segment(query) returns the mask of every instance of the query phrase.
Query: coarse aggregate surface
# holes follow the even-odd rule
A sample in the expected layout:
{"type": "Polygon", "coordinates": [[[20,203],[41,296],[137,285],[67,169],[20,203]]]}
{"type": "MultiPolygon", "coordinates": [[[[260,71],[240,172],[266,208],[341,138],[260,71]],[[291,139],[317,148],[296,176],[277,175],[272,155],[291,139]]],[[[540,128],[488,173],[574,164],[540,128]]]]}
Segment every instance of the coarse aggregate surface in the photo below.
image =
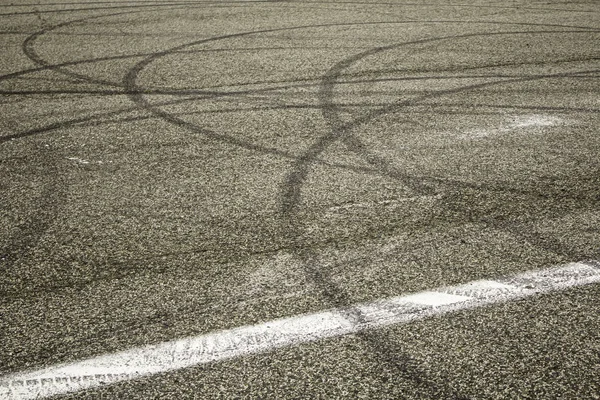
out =
{"type": "MultiPolygon", "coordinates": [[[[578,261],[600,260],[600,3],[593,1],[333,1],[97,1],[13,0],[0,3],[0,376],[189,336],[482,279],[486,279],[578,261]]],[[[59,396],[74,399],[272,398],[277,399],[600,399],[600,286],[594,284],[475,310],[464,310],[409,324],[313,342],[59,396]]]]}

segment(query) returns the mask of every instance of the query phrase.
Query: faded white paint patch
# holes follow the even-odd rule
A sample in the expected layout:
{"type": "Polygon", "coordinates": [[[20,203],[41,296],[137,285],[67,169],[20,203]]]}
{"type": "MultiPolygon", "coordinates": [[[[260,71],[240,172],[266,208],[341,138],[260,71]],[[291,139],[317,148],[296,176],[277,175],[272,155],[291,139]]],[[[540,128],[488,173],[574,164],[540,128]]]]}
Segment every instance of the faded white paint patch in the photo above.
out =
{"type": "Polygon", "coordinates": [[[584,263],[573,263],[544,270],[532,271],[491,280],[479,280],[460,285],[380,300],[343,309],[337,309],[280,319],[268,322],[200,335],[133,349],[33,371],[13,374],[0,377],[0,399],[32,399],[78,391],[144,376],[167,372],[205,363],[220,361],[249,354],[264,352],[290,345],[359,332],[363,330],[419,320],[439,314],[501,302],[593,283],[600,283],[600,262],[592,261],[584,263]]]}
{"type": "Polygon", "coordinates": [[[555,126],[564,125],[568,122],[554,115],[531,114],[529,115],[520,115],[508,117],[505,121],[498,126],[493,126],[482,128],[472,129],[458,136],[459,139],[478,139],[513,133],[530,133],[534,132],[540,128],[545,128],[555,126]]]}
{"type": "Polygon", "coordinates": [[[86,165],[89,164],[96,164],[100,165],[103,164],[103,161],[91,161],[83,159],[76,157],[67,157],[66,159],[70,161],[72,161],[78,164],[86,165]]]}
{"type": "Polygon", "coordinates": [[[415,294],[406,296],[405,295],[402,299],[407,302],[424,305],[436,307],[465,301],[470,299],[470,297],[441,292],[423,292],[415,294]]]}
{"type": "Polygon", "coordinates": [[[543,115],[528,115],[522,116],[515,117],[513,121],[509,124],[508,129],[513,129],[532,127],[542,127],[558,125],[564,122],[562,119],[555,116],[543,115]]]}

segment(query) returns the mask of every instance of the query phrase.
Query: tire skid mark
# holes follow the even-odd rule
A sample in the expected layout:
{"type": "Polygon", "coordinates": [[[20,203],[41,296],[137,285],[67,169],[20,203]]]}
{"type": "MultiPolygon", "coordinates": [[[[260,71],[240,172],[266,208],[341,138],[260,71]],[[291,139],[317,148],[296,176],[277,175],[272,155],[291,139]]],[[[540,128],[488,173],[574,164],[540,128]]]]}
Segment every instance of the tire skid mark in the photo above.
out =
{"type": "MultiPolygon", "coordinates": [[[[218,295],[213,298],[207,298],[201,303],[194,303],[179,305],[174,308],[170,308],[167,312],[159,310],[150,315],[139,315],[113,320],[112,325],[101,329],[88,330],[75,341],[70,343],[71,347],[100,341],[108,336],[131,335],[140,331],[140,327],[154,326],[159,325],[163,327],[167,324],[171,324],[170,320],[174,315],[181,316],[193,316],[197,318],[209,315],[224,308],[237,309],[278,301],[293,299],[306,294],[307,290],[299,290],[276,295],[256,295],[250,298],[245,294],[229,294],[226,301],[218,301],[222,300],[218,295]]],[[[27,353],[26,358],[29,363],[38,360],[47,362],[48,354],[52,354],[55,360],[67,360],[70,352],[60,343],[45,343],[36,347],[34,352],[27,353]]]]}
{"type": "Polygon", "coordinates": [[[42,10],[7,13],[0,13],[0,17],[7,17],[19,15],[34,15],[56,13],[86,12],[104,10],[129,9],[138,9],[165,8],[169,9],[182,7],[189,8],[193,8],[200,7],[204,8],[208,5],[210,5],[214,8],[248,7],[247,4],[256,3],[270,3],[270,0],[244,0],[238,1],[229,2],[230,5],[219,5],[222,4],[226,4],[228,3],[216,2],[186,2],[158,3],[143,5],[135,5],[127,6],[123,5],[111,7],[100,7],[78,8],[47,10],[42,10]]]}
{"type": "Polygon", "coordinates": [[[351,152],[362,156],[370,164],[380,170],[385,171],[384,175],[399,180],[405,185],[416,192],[424,195],[431,194],[431,188],[422,184],[426,179],[441,184],[444,180],[419,176],[408,175],[391,167],[389,162],[371,153],[367,149],[352,132],[359,127],[380,116],[404,107],[418,104],[425,100],[434,99],[444,96],[498,85],[547,79],[559,79],[584,73],[596,73],[600,70],[580,71],[569,73],[546,74],[504,79],[496,81],[473,84],[456,88],[437,91],[420,96],[416,98],[394,103],[370,112],[348,123],[344,123],[339,115],[340,110],[333,100],[333,90],[343,71],[353,64],[369,56],[408,45],[428,43],[437,41],[478,36],[521,34],[535,34],[539,32],[501,32],[497,33],[468,34],[449,37],[431,38],[397,44],[371,49],[341,61],[328,71],[323,80],[320,96],[323,117],[330,127],[331,132],[314,143],[296,163],[286,179],[282,196],[282,214],[293,213],[293,208],[298,206],[301,193],[301,187],[307,176],[310,169],[311,160],[323,152],[329,146],[339,140],[343,142],[351,152]]]}
{"type": "MultiPolygon", "coordinates": [[[[103,80],[99,80],[86,75],[76,73],[62,68],[63,66],[78,65],[82,63],[141,57],[146,54],[139,54],[108,57],[54,64],[49,63],[38,55],[33,48],[35,41],[41,36],[54,30],[77,23],[112,16],[140,13],[146,11],[126,11],[122,12],[86,17],[61,23],[41,30],[29,36],[22,45],[23,51],[27,57],[36,63],[39,67],[0,76],[0,81],[16,77],[25,73],[47,70],[54,70],[86,82],[117,87],[127,87],[127,84],[103,80]]],[[[209,38],[180,45],[162,52],[150,53],[141,63],[149,64],[157,58],[176,53],[186,48],[205,43],[220,40],[228,39],[250,35],[283,31],[327,27],[346,26],[425,23],[425,24],[450,23],[462,24],[473,23],[485,24],[493,22],[449,20],[431,20],[427,21],[391,21],[344,23],[320,24],[298,26],[245,32],[209,38]]],[[[501,25],[534,26],[557,27],[575,29],[584,29],[580,32],[598,31],[594,28],[568,25],[550,24],[514,23],[499,22],[494,24],[501,25]]],[[[564,31],[543,31],[543,33],[567,33],[564,31]]],[[[486,33],[472,34],[474,36],[482,36],[486,33]]],[[[452,39],[456,37],[450,36],[446,39],[452,39]]],[[[523,33],[531,33],[529,30],[523,33]]],[[[135,65],[132,70],[139,66],[135,65]]],[[[465,37],[470,37],[470,33],[465,37]]]]}
{"type": "MultiPolygon", "coordinates": [[[[176,257],[190,255],[219,253],[216,249],[206,248],[199,248],[183,251],[165,253],[163,252],[141,258],[133,258],[125,260],[107,259],[93,260],[89,262],[102,264],[104,268],[85,280],[64,281],[51,284],[46,283],[32,286],[25,290],[21,289],[17,292],[11,291],[0,291],[0,297],[15,299],[24,298],[33,298],[42,291],[46,293],[59,293],[66,289],[81,290],[100,282],[111,282],[129,278],[140,272],[151,273],[159,276],[166,272],[161,269],[148,270],[147,265],[148,261],[162,260],[166,257],[176,257]]],[[[578,252],[574,252],[560,246],[558,242],[551,248],[545,239],[536,241],[535,236],[529,232],[522,233],[526,229],[519,226],[539,220],[528,216],[526,221],[515,222],[498,220],[486,217],[479,218],[468,213],[461,209],[452,209],[453,218],[449,223],[461,223],[465,221],[487,225],[488,227],[509,233],[516,237],[522,237],[523,241],[550,253],[564,256],[565,259],[572,259],[573,256],[580,255],[584,258],[589,256],[578,252]]],[[[547,193],[531,193],[527,191],[509,190],[512,188],[497,187],[489,188],[482,185],[469,185],[459,181],[455,181],[457,186],[482,192],[503,193],[509,193],[526,196],[531,200],[542,200],[548,197],[547,193]]],[[[273,254],[283,251],[291,253],[300,246],[311,247],[315,252],[321,249],[330,247],[332,238],[320,244],[294,243],[283,247],[279,246],[252,253],[240,255],[235,260],[239,261],[255,254],[273,254]]],[[[577,200],[583,200],[589,203],[587,208],[579,208],[583,211],[596,211],[595,203],[589,199],[573,196],[564,199],[577,200]]],[[[353,241],[358,244],[361,239],[373,239],[373,232],[369,231],[362,235],[355,235],[353,241]]],[[[382,176],[380,171],[366,169],[355,172],[376,176],[382,176]]],[[[570,211],[553,210],[556,216],[565,216],[570,211]]],[[[393,230],[378,230],[377,235],[394,234],[393,230]]],[[[453,193],[440,198],[444,202],[448,202],[453,193]]],[[[212,264],[217,265],[221,262],[210,257],[212,264]]],[[[320,211],[326,213],[330,207],[325,207],[320,211]]],[[[421,229],[430,225],[425,223],[420,225],[421,229]]],[[[449,184],[450,180],[443,183],[449,184]]]]}
{"type": "MultiPolygon", "coordinates": [[[[200,4],[203,6],[217,4],[227,4],[223,7],[230,7],[244,5],[248,4],[253,5],[258,4],[264,6],[288,6],[291,4],[323,4],[328,6],[335,5],[363,5],[368,7],[385,5],[386,6],[405,7],[409,6],[416,7],[443,7],[454,8],[459,7],[466,8],[531,10],[538,11],[562,11],[578,13],[594,13],[594,10],[580,10],[565,8],[533,7],[528,7],[521,5],[508,6],[496,5],[452,4],[447,5],[431,3],[423,3],[371,2],[347,1],[324,2],[322,1],[294,1],[286,0],[274,2],[271,0],[242,0],[240,1],[225,1],[221,2],[211,1],[192,1],[167,3],[163,2],[139,1],[128,1],[124,3],[135,5],[126,5],[115,2],[89,2],[86,4],[119,4],[118,6],[106,7],[94,7],[47,10],[0,13],[0,17],[4,16],[27,15],[45,13],[58,13],[71,12],[92,11],[112,9],[157,7],[172,7],[173,5],[192,6],[200,4]]],[[[80,4],[82,3],[69,2],[67,3],[56,3],[44,4],[44,6],[51,5],[61,5],[80,4]]],[[[0,7],[16,7],[13,5],[0,5],[0,7]]]]}
{"type": "MultiPolygon", "coordinates": [[[[235,83],[216,86],[210,86],[198,89],[158,88],[145,88],[139,91],[145,95],[186,96],[227,97],[225,96],[249,95],[296,88],[310,88],[318,85],[315,79],[307,78],[303,79],[268,81],[259,81],[247,83],[235,83]],[[252,86],[270,84],[282,84],[288,83],[284,85],[244,90],[213,90],[219,88],[252,86]]],[[[523,78],[527,75],[516,76],[512,74],[503,75],[494,74],[444,75],[391,78],[355,79],[364,75],[371,75],[375,72],[369,72],[362,74],[344,74],[343,78],[356,78],[351,80],[338,81],[337,86],[364,83],[440,80],[499,78],[509,79],[514,78],[523,78]]],[[[92,95],[124,95],[123,89],[108,90],[88,89],[24,90],[0,90],[1,95],[40,95],[69,94],[92,95]]],[[[145,57],[154,53],[142,53],[130,55],[96,58],[56,64],[45,64],[46,66],[11,73],[0,77],[0,81],[7,80],[31,73],[48,70],[56,70],[60,67],[110,60],[145,57]]],[[[597,56],[541,62],[536,61],[513,63],[491,64],[478,67],[459,69],[446,69],[431,71],[424,71],[419,73],[436,72],[456,72],[474,69],[482,69],[512,66],[549,65],[594,61],[600,60],[597,56]]],[[[570,78],[597,78],[589,75],[597,71],[573,73],[570,78]]],[[[79,81],[84,80],[90,83],[95,83],[88,76],[80,74],[75,78],[79,81]]],[[[305,105],[291,105],[283,104],[277,108],[291,107],[310,107],[305,105]]],[[[201,51],[179,51],[177,54],[195,54],[201,51]]],[[[381,73],[405,72],[397,70],[388,70],[381,73]]],[[[572,33],[587,32],[589,31],[568,31],[572,33]]],[[[113,82],[114,86],[122,87],[122,85],[113,82]]],[[[549,31],[562,34],[565,31],[549,31]]],[[[72,74],[71,70],[62,72],[72,74]]],[[[365,106],[360,104],[354,104],[354,106],[365,106]]],[[[188,100],[200,100],[192,98],[188,100]]],[[[259,50],[270,50],[267,48],[259,50]]]]}
{"type": "Polygon", "coordinates": [[[22,51],[29,59],[42,68],[68,76],[68,77],[94,84],[104,86],[121,87],[121,85],[107,80],[94,78],[68,70],[50,63],[39,56],[35,50],[34,46],[36,41],[42,36],[57,29],[74,25],[78,23],[87,22],[95,19],[125,15],[142,12],[143,11],[127,11],[117,13],[98,15],[67,21],[41,30],[27,37],[22,44],[22,51]]]}
{"type": "MultiPolygon", "coordinates": [[[[14,373],[0,376],[0,395],[8,399],[30,399],[83,391],[115,383],[119,380],[131,380],[179,370],[233,359],[253,354],[260,354],[295,345],[365,332],[395,325],[408,324],[445,314],[492,306],[533,297],[547,295],[600,282],[599,262],[594,261],[583,261],[501,277],[491,280],[481,280],[383,299],[305,314],[290,316],[252,325],[247,325],[195,335],[151,345],[144,345],[81,360],[52,365],[45,368],[14,373]],[[347,316],[354,308],[365,315],[363,320],[350,321],[347,316]]],[[[435,398],[462,399],[448,390],[431,391],[422,380],[416,380],[419,389],[435,398]]]]}
{"type": "MultiPolygon", "coordinates": [[[[257,150],[259,149],[255,146],[251,148],[253,149],[251,150],[257,150]]],[[[60,127],[56,126],[53,126],[52,129],[57,129],[60,127]]],[[[277,155],[281,156],[284,154],[279,153],[277,155]]],[[[188,128],[189,127],[191,126],[186,124],[188,128]]],[[[357,147],[356,143],[355,145],[354,144],[355,148],[357,147]]],[[[462,21],[459,21],[459,23],[462,23],[462,21]]],[[[285,29],[289,29],[287,28],[282,28],[285,29]]],[[[298,29],[296,28],[291,28],[294,29],[298,29]]],[[[172,51],[168,52],[171,53],[172,53],[172,51]]],[[[528,32],[526,33],[530,33],[532,32],[528,32]]],[[[230,35],[227,36],[230,37],[230,35]]],[[[338,25],[340,24],[335,24],[338,25]]],[[[346,25],[345,23],[344,25],[346,25]]],[[[238,36],[237,34],[236,36],[238,36]]],[[[211,40],[213,40],[212,38],[211,40]]],[[[185,46],[187,46],[186,44],[185,46]]],[[[162,55],[161,53],[160,55],[162,55]]],[[[175,122],[177,122],[176,120],[175,122]]]]}
{"type": "MultiPolygon", "coordinates": [[[[76,125],[83,124],[82,126],[97,126],[105,123],[109,124],[119,122],[114,120],[98,121],[92,121],[103,117],[109,117],[138,110],[137,105],[115,111],[79,118],[57,122],[52,124],[22,132],[0,137],[0,144],[6,142],[76,125]]],[[[314,85],[291,85],[272,88],[227,92],[203,91],[199,90],[194,97],[152,104],[156,107],[175,105],[198,100],[240,95],[249,95],[296,87],[308,87],[314,85]]],[[[317,109],[321,107],[314,105],[282,105],[278,106],[257,106],[249,108],[239,108],[199,111],[186,112],[177,115],[194,115],[206,113],[225,113],[285,109],[317,109]]],[[[580,112],[593,113],[600,112],[599,108],[595,109],[576,107],[554,107],[511,105],[481,105],[479,107],[505,109],[569,112],[580,112]]],[[[146,90],[143,94],[165,94],[169,95],[184,94],[179,91],[150,91],[146,90]]],[[[125,118],[119,121],[133,121],[154,118],[151,116],[125,118]]],[[[14,92],[8,93],[17,95],[28,94],[45,94],[46,92],[37,91],[32,93],[22,92],[14,92]]],[[[442,103],[427,103],[433,107],[444,107],[450,105],[442,103]]],[[[109,91],[107,93],[101,92],[88,94],[124,94],[120,91],[109,91]]],[[[359,103],[342,105],[346,107],[358,107],[363,105],[359,103]]],[[[390,106],[388,103],[370,105],[374,107],[390,106]]],[[[283,152],[278,155],[287,158],[295,158],[283,152]]],[[[570,78],[579,78],[579,73],[573,73],[570,78]]],[[[583,59],[581,61],[595,60],[595,58],[583,59]]],[[[465,105],[453,102],[453,106],[465,105]]],[[[63,90],[57,94],[66,94],[63,90]]],[[[260,152],[268,152],[268,149],[264,149],[260,152]]],[[[188,90],[185,94],[194,93],[188,90]]],[[[343,84],[356,82],[341,82],[343,84]]],[[[276,83],[283,83],[282,80],[276,83]]],[[[428,178],[435,179],[433,176],[428,178]]],[[[4,94],[1,90],[0,94],[4,94]]]]}
{"type": "MultiPolygon", "coordinates": [[[[341,139],[349,150],[364,157],[373,167],[374,171],[380,171],[384,175],[392,177],[401,182],[415,187],[417,193],[427,193],[428,187],[417,187],[423,178],[409,176],[397,171],[392,170],[387,161],[368,153],[368,149],[351,133],[356,128],[391,110],[407,106],[411,104],[399,103],[370,113],[348,124],[343,124],[339,116],[339,110],[333,102],[333,88],[340,83],[336,81],[339,71],[330,70],[331,74],[323,78],[321,105],[324,116],[331,128],[333,134],[322,137],[301,156],[296,158],[296,163],[287,183],[295,188],[290,195],[285,195],[289,200],[283,203],[284,214],[288,217],[294,214],[300,199],[300,190],[312,164],[317,162],[318,157],[329,146],[341,139]]],[[[130,70],[122,84],[106,81],[98,81],[94,83],[125,88],[127,93],[137,106],[150,112],[155,116],[196,133],[253,151],[262,151],[260,146],[225,136],[190,123],[171,113],[164,111],[142,97],[146,92],[136,84],[137,77],[142,70],[156,59],[174,53],[170,50],[153,54],[130,70]]],[[[329,279],[312,266],[316,261],[314,255],[302,253],[298,256],[302,258],[314,281],[321,284],[323,291],[332,304],[344,304],[348,297],[343,293],[343,289],[335,287],[329,279]]],[[[386,363],[394,366],[400,370],[402,376],[406,376],[427,387],[431,384],[413,376],[420,366],[401,356],[402,360],[388,359],[386,363]]],[[[512,81],[505,80],[484,85],[473,85],[461,88],[457,92],[449,91],[438,92],[422,98],[420,100],[486,87],[492,84],[502,84],[522,81],[522,79],[547,79],[552,77],[563,78],[567,75],[560,76],[538,76],[527,78],[516,78],[512,81]]],[[[295,27],[228,35],[183,45],[180,49],[209,41],[228,39],[244,35],[292,29],[304,29],[295,27]]],[[[377,48],[360,57],[338,66],[341,71],[367,55],[376,54],[387,49],[377,48]]],[[[33,61],[43,62],[33,50],[33,45],[28,43],[24,48],[33,61]]],[[[366,340],[374,347],[380,346],[384,340],[376,335],[372,337],[366,336],[366,340]]],[[[447,395],[457,395],[443,388],[435,387],[431,389],[436,393],[440,390],[447,395]]],[[[348,318],[358,321],[362,318],[360,313],[350,313],[348,318]]],[[[95,79],[79,74],[71,76],[86,80],[95,79]]],[[[384,358],[389,355],[384,352],[378,351],[379,356],[384,358]]],[[[402,351],[392,350],[389,354],[402,354],[402,351]]],[[[455,36],[442,39],[456,39],[462,36],[455,36]]],[[[296,227],[295,232],[299,236],[300,227],[296,227]]],[[[282,157],[281,151],[272,154],[282,157]]],[[[536,34],[534,30],[524,34],[536,34]]],[[[350,24],[336,24],[330,26],[348,25],[350,24]]],[[[497,34],[511,34],[511,32],[503,32],[497,34]]],[[[422,21],[411,21],[411,23],[418,23],[422,21]]],[[[34,43],[35,38],[29,42],[34,43]]],[[[51,69],[51,65],[46,66],[51,69]]]]}
{"type": "MultiPolygon", "coordinates": [[[[137,64],[128,74],[124,81],[133,100],[139,104],[143,104],[145,108],[149,110],[158,116],[168,121],[197,133],[207,135],[213,139],[219,139],[220,135],[214,132],[205,130],[193,124],[164,111],[149,103],[143,97],[144,92],[143,88],[138,87],[136,83],[137,77],[142,70],[156,59],[173,53],[181,50],[187,47],[211,41],[227,39],[249,34],[264,33],[264,31],[252,32],[239,34],[235,34],[214,38],[205,39],[179,46],[156,54],[137,64]]],[[[242,146],[250,150],[257,150],[256,146],[251,144],[242,143],[242,146]]],[[[313,156],[309,153],[303,156],[302,161],[306,161],[313,156]]],[[[233,144],[228,140],[224,140],[231,144],[240,145],[240,140],[233,140],[233,144]]],[[[332,138],[325,138],[323,142],[326,144],[332,138]]],[[[527,34],[537,33],[535,32],[523,32],[527,34]]],[[[284,29],[300,29],[298,28],[281,28],[284,29]]],[[[509,33],[497,33],[500,34],[511,34],[509,33]]]]}
{"type": "MultiPolygon", "coordinates": [[[[140,5],[104,7],[75,8],[67,9],[42,10],[7,13],[0,13],[0,17],[10,17],[20,15],[35,15],[64,13],[87,12],[105,10],[128,9],[144,9],[161,8],[174,9],[183,8],[187,9],[198,8],[212,8],[216,9],[221,8],[231,9],[236,8],[251,8],[252,5],[259,4],[264,7],[297,8],[305,10],[338,10],[344,8],[334,8],[335,3],[322,3],[329,5],[324,7],[311,7],[304,5],[293,5],[281,1],[265,0],[242,0],[240,1],[210,2],[180,2],[140,5]]],[[[386,16],[390,13],[384,13],[386,16]]]]}
{"type": "MultiPolygon", "coordinates": [[[[322,24],[270,29],[237,33],[208,38],[176,46],[154,54],[142,60],[132,67],[123,80],[123,85],[131,100],[142,108],[173,124],[205,136],[211,139],[220,141],[252,151],[260,150],[260,146],[250,142],[239,139],[230,135],[222,134],[200,127],[195,124],[182,119],[153,105],[144,98],[144,89],[137,84],[138,75],[149,65],[158,59],[172,54],[189,47],[211,42],[259,34],[303,29],[348,26],[365,25],[434,23],[455,23],[459,24],[470,23],[495,24],[504,25],[556,27],[597,30],[595,28],[549,24],[513,23],[496,23],[488,21],[484,22],[472,21],[467,22],[453,20],[443,21],[406,21],[322,24]]],[[[413,43],[427,43],[442,40],[492,35],[508,35],[514,32],[501,32],[491,33],[485,32],[461,35],[455,35],[438,38],[426,39],[417,41],[413,43]]],[[[300,179],[307,173],[308,169],[302,168],[290,175],[289,179],[293,181],[300,179]]],[[[309,150],[298,164],[307,165],[306,161],[310,159],[313,150],[309,150]]],[[[333,142],[331,137],[322,138],[323,142],[315,144],[315,150],[322,145],[333,142]]],[[[539,31],[523,31],[515,33],[534,34],[539,31]]],[[[348,142],[348,144],[360,150],[358,143],[348,142]]],[[[560,33],[560,31],[542,31],[542,33],[560,33]]],[[[420,189],[426,192],[430,189],[425,187],[420,189]]],[[[419,182],[415,181],[414,185],[419,187],[419,182]]],[[[410,177],[402,176],[406,180],[410,180],[410,177]]],[[[374,54],[382,50],[378,48],[374,54]]],[[[414,44],[411,42],[400,45],[414,44]]],[[[290,188],[295,185],[286,185],[290,188]]],[[[287,194],[284,198],[290,197],[287,194]]]]}
{"type": "MultiPolygon", "coordinates": [[[[33,249],[44,234],[60,214],[64,206],[65,197],[68,192],[68,181],[60,171],[60,163],[61,157],[43,150],[36,153],[45,165],[48,176],[37,205],[39,211],[30,213],[30,216],[25,223],[17,229],[14,235],[7,240],[8,244],[4,249],[0,250],[0,254],[4,254],[2,263],[5,271],[9,271],[18,260],[26,257],[33,249]]],[[[37,56],[32,46],[38,37],[54,29],[80,22],[84,22],[94,17],[90,17],[73,21],[62,23],[35,33],[26,38],[22,45],[22,49],[26,56],[36,63],[50,67],[46,62],[37,56]]],[[[5,143],[15,138],[14,135],[0,137],[0,144],[5,143]]],[[[119,15],[124,13],[111,14],[119,15]]]]}
{"type": "MultiPolygon", "coordinates": [[[[9,271],[14,263],[20,259],[26,257],[59,215],[64,205],[64,201],[68,188],[68,181],[59,171],[61,157],[44,151],[40,151],[36,154],[42,158],[40,162],[44,164],[49,176],[38,199],[36,206],[39,211],[31,214],[24,224],[16,228],[16,234],[9,238],[7,247],[1,250],[3,270],[9,271]]],[[[24,54],[37,64],[42,65],[44,69],[49,69],[79,78],[76,74],[61,70],[52,66],[39,57],[33,48],[34,42],[42,35],[55,29],[80,22],[84,22],[94,18],[98,18],[125,14],[123,12],[114,14],[91,17],[65,22],[37,32],[29,36],[23,43],[22,47],[24,54]]],[[[19,138],[29,136],[36,133],[65,127],[65,123],[55,123],[46,128],[30,131],[24,134],[16,134],[0,137],[0,144],[19,138]]],[[[4,76],[3,79],[10,79],[12,76],[4,76]]],[[[80,77],[86,80],[87,77],[80,77]]],[[[106,85],[107,82],[100,82],[106,85]]]]}
{"type": "MultiPolygon", "coordinates": [[[[385,175],[394,178],[418,195],[427,195],[433,193],[430,189],[421,185],[419,180],[393,169],[388,161],[369,152],[352,131],[377,117],[396,109],[415,104],[427,99],[435,99],[445,95],[489,87],[495,85],[551,78],[564,78],[570,74],[541,75],[530,77],[521,77],[464,86],[459,88],[438,91],[381,108],[370,112],[345,124],[340,115],[340,107],[334,103],[334,89],[338,82],[342,72],[366,57],[407,45],[427,43],[434,41],[447,40],[447,38],[430,38],[411,42],[407,42],[370,49],[345,59],[334,65],[323,77],[319,98],[323,117],[329,126],[331,132],[319,138],[296,162],[289,173],[282,188],[282,214],[292,232],[301,240],[304,229],[295,214],[300,204],[302,188],[309,173],[312,162],[330,146],[334,143],[340,141],[344,143],[348,150],[360,156],[385,175]]],[[[392,368],[399,375],[413,382],[430,395],[448,398],[465,398],[449,387],[442,387],[429,377],[427,372],[398,345],[388,339],[384,332],[359,332],[357,335],[382,362],[382,374],[388,368],[392,368]]],[[[317,254],[308,246],[299,245],[295,255],[305,268],[308,279],[318,285],[322,297],[334,307],[347,307],[350,303],[351,299],[346,290],[339,285],[320,268],[317,254]]],[[[362,324],[366,318],[360,309],[351,309],[343,316],[352,324],[362,324]]],[[[486,38],[492,35],[508,33],[487,33],[486,38]]],[[[462,37],[470,37],[476,34],[467,34],[462,37]]],[[[526,34],[535,34],[538,32],[526,32],[526,34]]]]}

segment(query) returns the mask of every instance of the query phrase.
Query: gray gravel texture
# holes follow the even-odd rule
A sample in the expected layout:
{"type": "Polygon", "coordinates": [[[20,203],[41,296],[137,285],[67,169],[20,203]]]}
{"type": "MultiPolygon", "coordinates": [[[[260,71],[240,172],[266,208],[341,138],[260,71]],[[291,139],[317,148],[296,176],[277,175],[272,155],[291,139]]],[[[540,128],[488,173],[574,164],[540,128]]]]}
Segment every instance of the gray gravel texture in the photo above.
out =
{"type": "MultiPolygon", "coordinates": [[[[0,375],[66,362],[161,341],[434,288],[576,261],[600,260],[600,45],[600,3],[593,1],[314,1],[14,1],[0,4],[0,375]]],[[[480,309],[463,311],[415,323],[297,346],[63,396],[75,399],[235,399],[600,399],[600,287],[593,285],[480,309]]]]}

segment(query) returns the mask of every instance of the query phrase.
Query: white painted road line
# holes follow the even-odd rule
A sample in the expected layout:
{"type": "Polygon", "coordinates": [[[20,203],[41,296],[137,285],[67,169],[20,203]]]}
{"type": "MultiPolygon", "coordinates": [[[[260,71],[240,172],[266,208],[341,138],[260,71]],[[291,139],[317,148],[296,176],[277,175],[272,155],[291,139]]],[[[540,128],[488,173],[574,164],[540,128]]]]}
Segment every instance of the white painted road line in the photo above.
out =
{"type": "Polygon", "coordinates": [[[31,399],[78,391],[122,381],[246,355],[264,352],[290,345],[358,332],[362,330],[409,322],[444,313],[492,304],[593,283],[600,283],[600,262],[592,261],[570,264],[543,270],[533,271],[491,280],[474,281],[462,285],[390,298],[343,309],[336,309],[312,314],[280,319],[264,323],[201,335],[128,350],[71,363],[58,365],[41,370],[8,375],[0,377],[0,399],[31,399]]]}

